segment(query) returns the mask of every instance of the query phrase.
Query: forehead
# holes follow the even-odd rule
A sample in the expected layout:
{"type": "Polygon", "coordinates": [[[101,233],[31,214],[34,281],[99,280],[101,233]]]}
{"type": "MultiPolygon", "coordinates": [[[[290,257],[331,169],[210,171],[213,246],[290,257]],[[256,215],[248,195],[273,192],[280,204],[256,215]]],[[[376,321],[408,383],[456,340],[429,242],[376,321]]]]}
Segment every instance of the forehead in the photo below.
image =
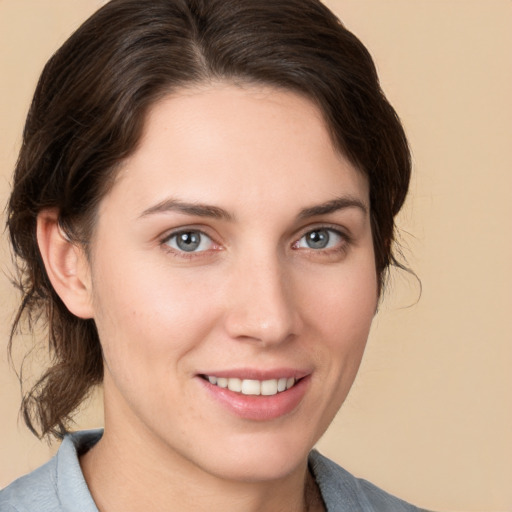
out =
{"type": "Polygon", "coordinates": [[[141,139],[136,150],[123,164],[111,193],[130,195],[136,209],[144,209],[170,195],[193,201],[213,203],[221,202],[225,207],[248,209],[252,204],[267,205],[294,200],[302,206],[308,203],[323,202],[341,194],[349,194],[367,202],[368,188],[366,177],[335,149],[321,112],[315,104],[303,96],[289,91],[267,87],[215,84],[208,86],[185,89],[168,96],[154,104],[148,113],[141,139]]]}

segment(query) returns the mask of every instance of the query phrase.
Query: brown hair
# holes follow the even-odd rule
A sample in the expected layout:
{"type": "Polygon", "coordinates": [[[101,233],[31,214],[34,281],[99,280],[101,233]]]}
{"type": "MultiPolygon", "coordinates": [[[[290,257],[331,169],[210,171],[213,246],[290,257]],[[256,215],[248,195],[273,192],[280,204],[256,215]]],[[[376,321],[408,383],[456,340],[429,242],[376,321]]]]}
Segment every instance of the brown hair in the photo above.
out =
{"type": "Polygon", "coordinates": [[[370,186],[371,219],[379,286],[389,265],[397,262],[393,256],[394,218],[404,202],[410,178],[410,156],[406,138],[398,117],[381,90],[373,61],[363,45],[319,0],[112,0],[85,22],[49,60],[39,80],[26,123],[8,209],[8,228],[18,267],[22,301],[12,328],[10,346],[23,320],[44,320],[53,363],[23,399],[22,409],[27,426],[37,435],[63,435],[73,412],[103,376],[102,353],[94,321],[79,319],[70,313],[51,286],[40,255],[36,237],[36,217],[43,208],[57,208],[61,226],[72,242],[86,244],[93,228],[97,204],[112,184],[119,163],[133,152],[140,137],[146,112],[155,101],[179,87],[216,80],[270,85],[298,92],[313,100],[322,111],[336,146],[368,177],[370,186]]]}

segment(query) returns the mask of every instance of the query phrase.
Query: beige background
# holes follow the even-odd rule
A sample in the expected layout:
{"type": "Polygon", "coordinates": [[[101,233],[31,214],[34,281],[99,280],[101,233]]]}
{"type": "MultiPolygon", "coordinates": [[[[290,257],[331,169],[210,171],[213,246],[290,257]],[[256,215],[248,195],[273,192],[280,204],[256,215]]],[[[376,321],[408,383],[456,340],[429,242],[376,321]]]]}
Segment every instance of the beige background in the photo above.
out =
{"type": "MultiPolygon", "coordinates": [[[[378,65],[384,89],[402,117],[412,145],[415,175],[408,203],[399,220],[408,261],[423,281],[423,294],[417,305],[418,283],[395,272],[384,303],[374,325],[366,357],[351,396],[320,445],[321,450],[353,472],[416,504],[439,510],[466,511],[512,511],[512,139],[512,0],[331,0],[327,2],[370,49],[378,65]]],[[[4,205],[24,119],[33,89],[44,62],[82,20],[103,2],[98,0],[0,0],[0,200],[4,205]]],[[[8,368],[5,347],[16,295],[2,273],[0,289],[0,487],[46,460],[55,449],[31,437],[17,417],[19,389],[15,374],[8,368]]],[[[97,398],[78,420],[79,427],[100,425],[101,411],[97,398]]],[[[2,243],[2,271],[9,273],[9,258],[4,239],[2,243]]]]}

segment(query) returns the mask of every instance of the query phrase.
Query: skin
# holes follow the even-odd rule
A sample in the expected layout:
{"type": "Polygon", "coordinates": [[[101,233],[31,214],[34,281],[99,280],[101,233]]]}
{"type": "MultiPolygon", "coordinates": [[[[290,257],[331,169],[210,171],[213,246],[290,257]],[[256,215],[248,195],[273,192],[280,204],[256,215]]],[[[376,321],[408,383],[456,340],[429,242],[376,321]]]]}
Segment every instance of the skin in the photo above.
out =
{"type": "Polygon", "coordinates": [[[291,92],[253,86],[243,87],[220,83],[181,91],[155,104],[148,115],[144,134],[134,154],[125,161],[112,189],[101,201],[89,259],[59,236],[53,212],[40,215],[39,236],[46,263],[58,269],[49,275],[72,313],[95,319],[104,352],[105,433],[101,441],[81,459],[84,475],[100,511],[170,510],[191,511],[303,511],[308,453],[326,429],[346,397],[356,375],[377,303],[377,285],[369,213],[368,180],[334,148],[319,111],[310,101],[291,92]],[[199,375],[250,369],[256,371],[291,368],[307,376],[306,388],[297,406],[282,416],[266,420],[244,419],[214,399],[199,375]],[[194,252],[181,251],[172,235],[179,231],[202,232],[202,245],[194,252]],[[327,248],[310,248],[306,234],[317,231],[331,236],[327,248]],[[215,206],[213,210],[184,211],[182,204],[215,206]],[[327,204],[335,211],[312,211],[313,207],[327,204]]]}

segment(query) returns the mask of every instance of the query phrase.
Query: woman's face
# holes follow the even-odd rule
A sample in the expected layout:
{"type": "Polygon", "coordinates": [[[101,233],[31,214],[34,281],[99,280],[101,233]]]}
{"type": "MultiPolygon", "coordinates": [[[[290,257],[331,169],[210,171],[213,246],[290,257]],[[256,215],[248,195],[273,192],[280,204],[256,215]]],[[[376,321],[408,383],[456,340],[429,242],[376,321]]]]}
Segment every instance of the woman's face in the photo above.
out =
{"type": "Polygon", "coordinates": [[[334,149],[318,109],[305,98],[279,89],[218,85],[182,91],[154,105],[149,114],[141,144],[123,166],[115,184],[100,204],[90,263],[93,312],[105,355],[105,433],[144,447],[146,452],[216,476],[254,481],[284,476],[301,465],[344,401],[358,370],[377,302],[377,285],[369,213],[368,180],[334,149]]]}

